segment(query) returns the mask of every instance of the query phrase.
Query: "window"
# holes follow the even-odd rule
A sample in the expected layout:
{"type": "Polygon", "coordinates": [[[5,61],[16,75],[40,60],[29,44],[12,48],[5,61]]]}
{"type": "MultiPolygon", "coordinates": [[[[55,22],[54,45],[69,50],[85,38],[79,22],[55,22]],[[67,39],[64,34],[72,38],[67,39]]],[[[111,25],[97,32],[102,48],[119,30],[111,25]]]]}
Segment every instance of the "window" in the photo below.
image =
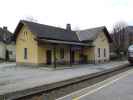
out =
{"type": "Polygon", "coordinates": [[[104,57],[106,57],[106,49],[104,47],[104,57]]]}
{"type": "Polygon", "coordinates": [[[61,59],[64,58],[64,48],[61,48],[60,51],[60,57],[61,59]]]}
{"type": "Polygon", "coordinates": [[[100,57],[100,48],[98,48],[98,57],[100,57]]]}
{"type": "Polygon", "coordinates": [[[28,32],[24,31],[24,35],[27,35],[27,33],[28,32]]]}
{"type": "Polygon", "coordinates": [[[24,59],[27,59],[27,48],[24,48],[24,59]]]}
{"type": "Polygon", "coordinates": [[[26,30],[25,32],[24,30],[24,36],[26,40],[28,39],[27,34],[26,30]]]}

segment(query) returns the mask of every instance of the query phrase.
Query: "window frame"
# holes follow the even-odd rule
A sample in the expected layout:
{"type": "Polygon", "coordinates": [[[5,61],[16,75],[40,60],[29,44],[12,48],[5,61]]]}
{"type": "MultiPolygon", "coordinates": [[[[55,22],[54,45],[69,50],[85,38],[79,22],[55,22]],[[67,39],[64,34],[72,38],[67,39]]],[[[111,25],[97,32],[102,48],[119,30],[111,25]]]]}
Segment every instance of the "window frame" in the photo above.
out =
{"type": "Polygon", "coordinates": [[[104,48],[104,57],[106,57],[106,48],[104,48]]]}
{"type": "Polygon", "coordinates": [[[27,31],[24,31],[24,36],[26,40],[28,40],[28,36],[27,33],[28,35],[27,31]]]}
{"type": "Polygon", "coordinates": [[[98,48],[98,57],[102,56],[100,54],[100,48],[98,48]]]}
{"type": "Polygon", "coordinates": [[[24,58],[25,60],[28,59],[28,52],[27,48],[24,48],[24,58]]]}

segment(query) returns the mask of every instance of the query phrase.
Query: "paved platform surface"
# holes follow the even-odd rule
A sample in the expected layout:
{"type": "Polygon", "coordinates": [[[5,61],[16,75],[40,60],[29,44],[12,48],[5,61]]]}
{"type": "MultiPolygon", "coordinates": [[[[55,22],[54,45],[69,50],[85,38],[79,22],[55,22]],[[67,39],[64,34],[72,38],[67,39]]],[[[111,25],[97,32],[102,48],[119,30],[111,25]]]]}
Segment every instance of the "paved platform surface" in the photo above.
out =
{"type": "MultiPolygon", "coordinates": [[[[96,88],[91,89],[93,90],[89,89],[87,93],[83,95],[78,98],[72,99],[75,100],[133,100],[133,69],[131,70],[130,70],[114,78],[112,78],[114,79],[103,84],[96,87],[96,84],[95,86],[96,88]]],[[[63,99],[61,100],[65,100],[67,99],[63,99]]]]}
{"type": "Polygon", "coordinates": [[[64,69],[60,69],[60,68],[56,70],[50,68],[50,69],[42,67],[37,67],[39,68],[33,67],[24,67],[16,66],[16,64],[14,63],[7,63],[0,64],[0,95],[4,95],[3,94],[12,92],[24,90],[28,88],[31,88],[39,86],[46,84],[48,84],[65,80],[70,79],[81,76],[89,74],[94,73],[108,69],[114,68],[114,67],[129,63],[126,61],[120,61],[118,62],[110,62],[105,64],[101,64],[93,65],[94,64],[78,65],[74,66],[74,68],[64,69]]]}

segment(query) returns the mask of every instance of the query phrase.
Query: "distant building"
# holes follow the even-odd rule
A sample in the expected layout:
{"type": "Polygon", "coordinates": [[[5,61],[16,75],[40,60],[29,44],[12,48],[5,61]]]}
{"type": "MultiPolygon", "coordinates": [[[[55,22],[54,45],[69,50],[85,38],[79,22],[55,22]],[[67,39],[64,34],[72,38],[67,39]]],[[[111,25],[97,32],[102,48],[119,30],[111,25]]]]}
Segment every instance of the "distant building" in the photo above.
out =
{"type": "Polygon", "coordinates": [[[13,34],[9,31],[8,31],[7,27],[2,27],[4,28],[0,28],[0,60],[3,61],[15,61],[16,52],[15,51],[15,41],[13,41],[13,34]]]}
{"type": "Polygon", "coordinates": [[[91,29],[84,30],[78,31],[72,31],[71,29],[71,25],[69,24],[68,23],[66,29],[55,27],[27,21],[21,20],[23,21],[20,21],[15,31],[16,51],[16,61],[17,63],[28,64],[54,64],[73,64],[92,63],[102,63],[108,61],[109,61],[110,57],[109,56],[109,43],[112,41],[106,27],[99,27],[91,29]]]}
{"type": "Polygon", "coordinates": [[[131,45],[132,43],[133,45],[133,26],[127,26],[126,30],[127,36],[127,46],[131,45]]]}

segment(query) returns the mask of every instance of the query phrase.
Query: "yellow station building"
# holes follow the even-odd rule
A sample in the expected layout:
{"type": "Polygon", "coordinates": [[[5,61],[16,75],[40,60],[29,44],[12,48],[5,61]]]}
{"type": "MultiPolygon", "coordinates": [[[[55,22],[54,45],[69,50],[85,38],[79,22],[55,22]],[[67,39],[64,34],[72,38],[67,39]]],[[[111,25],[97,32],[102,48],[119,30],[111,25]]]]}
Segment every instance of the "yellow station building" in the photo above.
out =
{"type": "Polygon", "coordinates": [[[111,39],[109,34],[105,26],[95,28],[77,31],[73,31],[72,32],[71,27],[68,23],[66,29],[50,26],[28,21],[22,20],[21,20],[16,28],[15,32],[16,48],[16,63],[21,64],[32,64],[36,65],[49,64],[55,64],[53,65],[60,64],[75,64],[94,63],[102,63],[108,61],[109,61],[109,53],[110,53],[109,49],[109,45],[112,40],[111,39]]]}

